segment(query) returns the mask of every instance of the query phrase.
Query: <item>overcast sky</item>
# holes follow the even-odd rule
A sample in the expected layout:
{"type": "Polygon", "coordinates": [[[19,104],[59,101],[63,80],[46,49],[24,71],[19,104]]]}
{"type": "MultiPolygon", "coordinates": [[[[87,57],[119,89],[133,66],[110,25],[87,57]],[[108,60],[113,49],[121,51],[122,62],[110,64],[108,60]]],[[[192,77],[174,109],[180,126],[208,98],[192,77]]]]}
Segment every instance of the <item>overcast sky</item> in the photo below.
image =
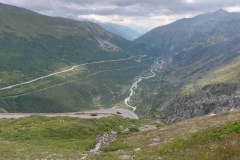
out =
{"type": "Polygon", "coordinates": [[[240,12],[240,4],[239,0],[0,0],[0,2],[13,5],[22,7],[44,14],[52,16],[56,16],[72,18],[77,19],[77,18],[84,19],[92,19],[97,20],[103,22],[109,22],[116,23],[132,27],[135,26],[139,26],[151,29],[158,26],[170,23],[178,19],[192,17],[198,14],[209,12],[213,12],[221,8],[231,12],[240,12]]]}

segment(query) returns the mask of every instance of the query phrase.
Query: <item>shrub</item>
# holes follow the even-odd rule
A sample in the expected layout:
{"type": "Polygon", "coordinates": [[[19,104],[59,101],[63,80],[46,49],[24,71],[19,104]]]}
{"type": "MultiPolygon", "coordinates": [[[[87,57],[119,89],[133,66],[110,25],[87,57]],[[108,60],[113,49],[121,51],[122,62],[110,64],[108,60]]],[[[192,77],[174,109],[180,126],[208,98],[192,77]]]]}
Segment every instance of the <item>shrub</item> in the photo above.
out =
{"type": "Polygon", "coordinates": [[[7,111],[5,109],[1,108],[0,109],[0,113],[7,113],[7,111]]]}
{"type": "Polygon", "coordinates": [[[233,122],[235,123],[227,124],[227,125],[222,127],[218,129],[217,129],[211,133],[211,136],[215,138],[220,138],[224,136],[224,135],[228,135],[232,133],[236,133],[240,134],[240,122],[233,122]]]}

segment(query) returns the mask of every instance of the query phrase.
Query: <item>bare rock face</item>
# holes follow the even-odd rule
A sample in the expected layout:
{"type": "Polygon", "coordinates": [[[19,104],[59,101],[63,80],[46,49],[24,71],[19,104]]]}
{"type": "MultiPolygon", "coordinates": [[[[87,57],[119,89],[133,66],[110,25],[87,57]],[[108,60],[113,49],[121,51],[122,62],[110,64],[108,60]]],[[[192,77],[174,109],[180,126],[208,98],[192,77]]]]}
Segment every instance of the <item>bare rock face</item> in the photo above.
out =
{"type": "Polygon", "coordinates": [[[96,38],[99,43],[99,47],[103,50],[109,52],[116,52],[120,51],[120,48],[116,45],[112,43],[108,42],[110,41],[103,40],[99,38],[96,38]]]}
{"type": "Polygon", "coordinates": [[[112,131],[111,134],[107,134],[106,132],[103,136],[98,135],[96,139],[99,141],[94,148],[89,151],[92,153],[96,153],[100,152],[101,148],[106,146],[110,145],[110,143],[114,141],[116,139],[117,135],[117,133],[112,131]]]}
{"type": "Polygon", "coordinates": [[[142,132],[156,129],[158,128],[154,125],[146,125],[144,126],[139,128],[139,132],[142,132]]]}
{"type": "Polygon", "coordinates": [[[230,111],[239,110],[240,108],[240,87],[239,87],[235,84],[220,84],[216,85],[211,85],[196,89],[194,94],[190,97],[184,97],[180,96],[173,98],[171,102],[172,105],[167,107],[163,110],[161,115],[159,115],[159,119],[164,122],[168,124],[172,124],[172,123],[186,119],[204,115],[213,115],[221,113],[226,111],[230,111]]]}

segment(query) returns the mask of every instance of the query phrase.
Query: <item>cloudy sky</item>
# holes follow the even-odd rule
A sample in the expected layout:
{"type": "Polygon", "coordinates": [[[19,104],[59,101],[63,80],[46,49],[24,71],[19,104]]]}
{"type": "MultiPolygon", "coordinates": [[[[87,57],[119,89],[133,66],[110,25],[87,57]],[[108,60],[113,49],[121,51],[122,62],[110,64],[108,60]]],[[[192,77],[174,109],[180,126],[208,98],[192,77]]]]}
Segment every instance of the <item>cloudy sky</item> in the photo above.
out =
{"type": "Polygon", "coordinates": [[[52,16],[56,16],[65,17],[76,19],[91,19],[103,22],[109,22],[116,23],[132,27],[140,26],[149,29],[162,25],[170,23],[178,19],[191,17],[202,13],[209,12],[213,12],[221,8],[231,12],[240,12],[240,5],[239,0],[0,0],[0,2],[13,5],[22,7],[44,14],[52,16]]]}

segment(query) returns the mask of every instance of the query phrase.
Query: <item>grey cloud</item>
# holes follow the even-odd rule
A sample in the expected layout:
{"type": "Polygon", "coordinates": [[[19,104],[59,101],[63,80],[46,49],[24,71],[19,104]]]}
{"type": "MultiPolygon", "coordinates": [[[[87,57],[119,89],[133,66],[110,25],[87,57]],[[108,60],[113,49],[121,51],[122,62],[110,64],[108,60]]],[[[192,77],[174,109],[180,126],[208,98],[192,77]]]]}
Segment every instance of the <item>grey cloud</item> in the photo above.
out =
{"type": "Polygon", "coordinates": [[[169,12],[164,14],[190,14],[207,12],[216,10],[222,8],[235,6],[239,4],[239,0],[200,0],[202,1],[197,0],[193,0],[193,3],[185,3],[184,0],[33,0],[35,1],[29,0],[21,0],[17,1],[5,0],[0,0],[0,1],[7,2],[19,5],[36,11],[59,10],[64,10],[64,13],[69,12],[72,14],[78,14],[87,15],[92,14],[105,15],[109,15],[134,16],[142,16],[157,15],[161,15],[164,13],[163,10],[169,10],[169,12]],[[85,6],[90,7],[87,9],[71,9],[67,7],[71,5],[78,5],[83,7],[85,6]],[[113,6],[117,7],[113,9],[101,8],[101,6],[113,6]],[[95,8],[97,9],[90,9],[95,8]]]}
{"type": "Polygon", "coordinates": [[[52,10],[53,8],[52,3],[51,5],[51,0],[33,0],[35,1],[31,0],[15,0],[11,1],[7,0],[0,0],[1,3],[4,3],[20,7],[22,7],[36,11],[45,11],[52,10]]]}
{"type": "MultiPolygon", "coordinates": [[[[168,14],[166,15],[183,14],[191,14],[207,12],[216,10],[222,8],[235,6],[239,4],[239,0],[210,0],[212,1],[206,0],[193,0],[193,3],[185,3],[185,0],[33,0],[35,1],[29,0],[20,0],[18,1],[13,1],[12,3],[37,11],[46,11],[53,10],[59,13],[63,13],[58,16],[63,16],[63,14],[74,14],[87,15],[91,14],[102,15],[109,15],[132,16],[144,16],[146,17],[150,15],[161,15],[168,14]],[[68,7],[72,5],[78,5],[82,7],[87,7],[87,9],[73,9],[68,7]],[[116,6],[112,9],[106,8],[101,8],[101,6],[116,6]],[[169,12],[162,12],[167,10],[169,12]]],[[[4,2],[8,0],[0,0],[4,2]]]]}
{"type": "MultiPolygon", "coordinates": [[[[120,17],[129,17],[141,19],[142,18],[146,18],[154,16],[167,16],[171,15],[179,17],[182,17],[178,15],[194,15],[207,12],[212,12],[221,8],[232,7],[239,5],[239,0],[193,0],[193,3],[186,3],[187,0],[33,0],[20,0],[14,1],[4,0],[0,0],[0,2],[6,3],[23,7],[42,13],[44,13],[52,16],[71,17],[76,17],[79,15],[90,15],[92,14],[105,16],[116,15],[120,17]]],[[[118,19],[122,21],[124,19],[118,19]]]]}
{"type": "Polygon", "coordinates": [[[220,0],[203,0],[199,2],[199,0],[194,0],[194,3],[187,3],[182,0],[101,0],[103,1],[97,0],[67,0],[69,1],[63,0],[51,0],[57,2],[61,2],[62,6],[62,14],[66,14],[66,13],[70,14],[81,15],[89,15],[91,14],[107,16],[110,15],[115,15],[129,17],[146,17],[156,15],[154,16],[169,15],[187,14],[194,15],[206,12],[211,12],[221,8],[230,7],[235,6],[239,4],[238,0],[230,0],[226,1],[220,0]],[[78,5],[83,7],[87,7],[87,9],[70,9],[67,7],[71,5],[78,5]],[[101,6],[115,6],[115,8],[101,8],[101,6]]]}

